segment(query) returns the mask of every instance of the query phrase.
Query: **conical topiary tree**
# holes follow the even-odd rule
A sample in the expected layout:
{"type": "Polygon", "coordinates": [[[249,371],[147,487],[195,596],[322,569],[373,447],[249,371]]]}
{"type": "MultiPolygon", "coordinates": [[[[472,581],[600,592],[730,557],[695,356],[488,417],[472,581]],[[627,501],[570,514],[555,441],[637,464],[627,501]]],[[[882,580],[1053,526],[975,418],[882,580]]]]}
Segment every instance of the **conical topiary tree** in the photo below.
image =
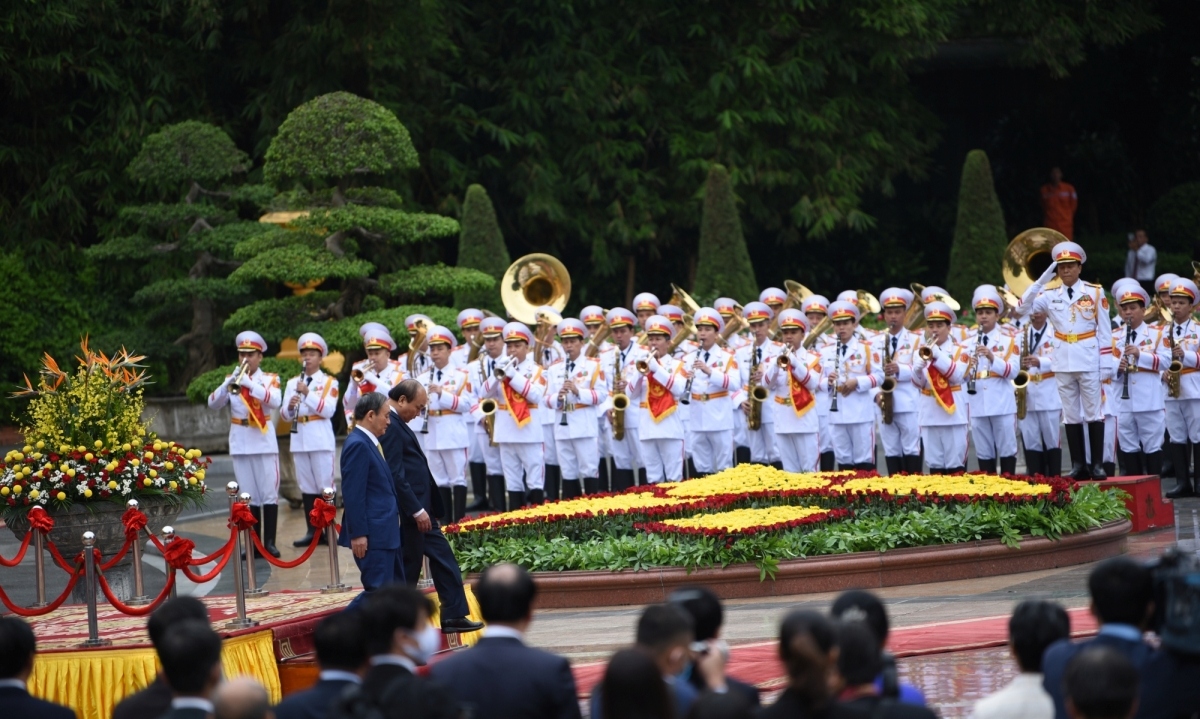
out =
{"type": "Polygon", "coordinates": [[[710,302],[718,296],[728,296],[743,302],[757,298],[759,290],[743,234],[728,171],[724,166],[715,163],[710,170],[706,184],[700,234],[697,272],[694,293],[701,302],[710,302]]]}
{"type": "MultiPolygon", "coordinates": [[[[462,209],[457,267],[479,270],[494,278],[498,283],[511,262],[491,201],[485,189],[477,184],[473,184],[467,190],[462,209]]],[[[483,291],[461,291],[455,294],[454,304],[459,308],[473,307],[492,310],[503,317],[504,309],[498,293],[494,288],[483,291]]]]}
{"type": "Polygon", "coordinates": [[[982,284],[994,284],[1000,281],[999,270],[1008,241],[1003,214],[994,186],[992,173],[986,153],[980,149],[968,153],[963,167],[957,216],[948,275],[945,286],[954,298],[967,308],[976,287],[982,284]]]}

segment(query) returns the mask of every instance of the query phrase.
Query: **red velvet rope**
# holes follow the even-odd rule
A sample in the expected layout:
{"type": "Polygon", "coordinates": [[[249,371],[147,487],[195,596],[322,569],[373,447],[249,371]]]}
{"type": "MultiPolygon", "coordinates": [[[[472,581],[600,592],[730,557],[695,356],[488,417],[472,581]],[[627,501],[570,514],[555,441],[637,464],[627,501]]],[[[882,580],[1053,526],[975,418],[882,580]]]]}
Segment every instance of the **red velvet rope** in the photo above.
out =
{"type": "MultiPolygon", "coordinates": [[[[207,574],[199,575],[193,573],[189,566],[184,566],[180,568],[188,579],[194,583],[199,584],[203,584],[216,578],[225,567],[233,555],[232,550],[225,553],[218,564],[211,570],[207,574]]],[[[232,545],[225,545],[228,547],[232,545]]]]}
{"type": "Polygon", "coordinates": [[[121,613],[133,616],[145,616],[157,609],[160,604],[168,598],[175,581],[175,572],[171,571],[167,576],[167,580],[161,593],[148,605],[137,607],[127,605],[120,601],[112,592],[102,571],[97,574],[100,588],[111,605],[121,613]]]}
{"type": "Polygon", "coordinates": [[[51,539],[47,538],[47,548],[56,564],[65,571],[70,574],[75,572],[75,568],[63,557],[56,545],[51,539]]]}
{"type": "Polygon", "coordinates": [[[330,523],[334,522],[336,515],[336,507],[332,504],[328,503],[322,498],[315,499],[313,507],[309,514],[309,520],[316,530],[323,531],[330,523]]]}
{"type": "Polygon", "coordinates": [[[33,609],[21,607],[12,602],[1,586],[0,589],[0,601],[12,612],[20,616],[27,617],[41,616],[49,613],[57,609],[63,604],[74,588],[78,580],[85,570],[79,566],[71,576],[61,595],[45,607],[33,609]]]}
{"type": "Polygon", "coordinates": [[[175,569],[181,569],[187,567],[191,561],[191,555],[195,545],[194,541],[187,538],[177,537],[167,545],[163,553],[163,557],[167,565],[175,569]]]}
{"type": "Polygon", "coordinates": [[[6,559],[0,556],[0,566],[9,567],[15,567],[19,565],[23,559],[30,544],[33,533],[33,529],[25,534],[19,549],[12,559],[6,559]]]}
{"type": "Polygon", "coordinates": [[[108,570],[115,566],[128,552],[132,547],[133,541],[127,533],[127,537],[122,547],[116,555],[108,561],[103,563],[97,562],[98,567],[102,570],[108,570]]]}
{"type": "Polygon", "coordinates": [[[125,533],[127,540],[131,542],[137,540],[142,530],[146,528],[148,521],[148,516],[139,509],[130,507],[122,516],[121,521],[125,528],[125,533]]]}
{"type": "Polygon", "coordinates": [[[304,563],[311,557],[317,546],[322,536],[322,532],[314,532],[312,539],[308,547],[302,555],[296,559],[291,561],[284,561],[275,558],[268,553],[256,533],[252,531],[249,534],[253,543],[257,548],[263,559],[273,566],[280,568],[287,569],[294,568],[304,563]]]}
{"type": "Polygon", "coordinates": [[[230,525],[235,526],[239,530],[245,530],[250,528],[258,522],[254,517],[248,505],[238,502],[232,505],[230,513],[230,525]]]}
{"type": "Polygon", "coordinates": [[[34,531],[42,531],[45,535],[54,528],[54,519],[41,506],[35,506],[26,514],[30,527],[30,531],[26,532],[19,549],[13,559],[7,560],[0,556],[0,566],[9,567],[16,567],[23,561],[34,531]]]}

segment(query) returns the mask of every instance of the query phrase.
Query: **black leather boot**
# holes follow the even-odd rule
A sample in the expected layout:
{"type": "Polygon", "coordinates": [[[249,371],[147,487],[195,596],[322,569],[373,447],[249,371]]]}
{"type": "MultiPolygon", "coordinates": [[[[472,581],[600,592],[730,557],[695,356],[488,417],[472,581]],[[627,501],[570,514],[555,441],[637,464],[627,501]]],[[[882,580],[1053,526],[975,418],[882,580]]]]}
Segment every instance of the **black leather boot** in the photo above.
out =
{"type": "Polygon", "coordinates": [[[903,471],[910,474],[921,474],[922,470],[922,457],[919,455],[904,455],[902,458],[903,471]]]}
{"type": "Polygon", "coordinates": [[[506,487],[504,477],[500,475],[490,475],[487,477],[488,487],[488,493],[491,509],[495,512],[503,512],[507,511],[505,499],[505,489],[506,487]]]}
{"type": "Polygon", "coordinates": [[[466,501],[468,488],[464,486],[452,486],[453,502],[453,510],[451,520],[454,523],[460,522],[466,514],[466,501]]]}
{"type": "Polygon", "coordinates": [[[439,516],[435,518],[438,522],[444,525],[452,523],[452,516],[453,508],[451,487],[438,487],[437,490],[440,496],[443,507],[443,513],[439,516]]]}
{"type": "Polygon", "coordinates": [[[1166,497],[1171,499],[1194,496],[1189,468],[1188,446],[1182,443],[1178,444],[1173,443],[1168,445],[1170,454],[1174,464],[1176,484],[1174,488],[1166,493],[1166,497]]]}
{"type": "Polygon", "coordinates": [[[310,514],[315,502],[317,495],[309,494],[302,494],[302,504],[307,531],[304,537],[293,541],[293,547],[307,547],[311,542],[315,529],[311,523],[310,514]]]}
{"type": "Polygon", "coordinates": [[[1107,478],[1108,477],[1113,477],[1117,476],[1117,465],[1112,462],[1104,462],[1102,465],[1103,470],[1107,478]]]}
{"type": "Polygon", "coordinates": [[[550,500],[557,501],[559,498],[561,475],[561,467],[558,465],[546,465],[544,475],[545,496],[550,500]]]}
{"type": "Polygon", "coordinates": [[[1175,477],[1175,471],[1174,458],[1169,448],[1172,443],[1168,430],[1164,434],[1164,441],[1162,446],[1164,450],[1161,477],[1175,477]]]}
{"type": "Polygon", "coordinates": [[[947,472],[942,468],[930,466],[928,474],[931,475],[937,475],[944,474],[947,472]]]}
{"type": "Polygon", "coordinates": [[[952,475],[965,473],[967,467],[963,466],[958,466],[956,467],[945,468],[944,473],[952,475]]]}
{"type": "Polygon", "coordinates": [[[536,506],[542,504],[545,498],[543,489],[531,489],[527,494],[529,506],[536,506]]]}
{"type": "Polygon", "coordinates": [[[597,478],[597,487],[595,491],[588,491],[588,495],[600,492],[608,493],[610,485],[610,463],[607,459],[602,458],[599,465],[599,473],[597,478]]]}
{"type": "Polygon", "coordinates": [[[997,471],[997,460],[993,458],[991,459],[985,459],[979,458],[978,461],[979,470],[994,475],[997,471]]]}
{"type": "Polygon", "coordinates": [[[1026,472],[1028,476],[1046,475],[1045,466],[1045,452],[1038,450],[1029,450],[1025,450],[1026,468],[1026,472]]]}
{"type": "Polygon", "coordinates": [[[1091,478],[1095,481],[1104,481],[1109,476],[1103,461],[1104,451],[1104,422],[1088,422],[1088,435],[1091,453],[1091,478]]]}
{"type": "Polygon", "coordinates": [[[1057,477],[1062,476],[1062,452],[1061,448],[1045,449],[1045,468],[1044,475],[1048,477],[1057,477]]]}
{"type": "Polygon", "coordinates": [[[690,456],[686,458],[686,470],[685,479],[695,479],[700,477],[693,460],[690,456]]]}
{"type": "Polygon", "coordinates": [[[1134,476],[1143,474],[1141,467],[1141,454],[1138,452],[1125,452],[1118,449],[1117,454],[1117,465],[1120,470],[1120,476],[1134,476]]]}
{"type": "Polygon", "coordinates": [[[1013,456],[1001,457],[999,461],[999,471],[1001,475],[1016,475],[1016,470],[1017,458],[1014,454],[1013,456]]]}
{"type": "Polygon", "coordinates": [[[778,470],[782,470],[783,469],[781,461],[774,461],[770,463],[771,464],[769,465],[778,470]]]}
{"type": "Polygon", "coordinates": [[[750,463],[751,459],[750,447],[738,446],[735,448],[734,459],[734,464],[736,465],[750,463]]]}
{"type": "Polygon", "coordinates": [[[525,492],[521,491],[516,492],[510,491],[508,493],[508,505],[510,511],[517,510],[525,505],[525,492]]]}
{"type": "Polygon", "coordinates": [[[638,485],[643,486],[648,484],[648,477],[646,468],[642,467],[637,470],[638,485]]]}
{"type": "Polygon", "coordinates": [[[890,476],[898,475],[901,471],[902,463],[902,457],[885,456],[885,462],[887,470],[887,474],[890,476]]]}
{"type": "Polygon", "coordinates": [[[626,490],[634,485],[634,469],[625,469],[613,468],[611,473],[612,487],[612,492],[616,493],[626,490]]]}
{"type": "Polygon", "coordinates": [[[1163,452],[1161,451],[1150,453],[1145,453],[1142,458],[1143,462],[1142,469],[1143,473],[1149,475],[1159,475],[1161,480],[1161,474],[1163,462],[1163,452]]]}
{"type": "MultiPolygon", "coordinates": [[[[561,497],[564,501],[579,497],[581,496],[581,485],[580,480],[576,480],[562,479],[562,490],[561,497]]],[[[596,481],[593,479],[587,481],[596,481]]]]}
{"type": "Polygon", "coordinates": [[[475,499],[470,505],[466,507],[466,512],[478,512],[487,510],[489,506],[487,492],[487,484],[486,465],[482,463],[469,463],[468,466],[472,484],[472,488],[475,499]]]}
{"type": "Polygon", "coordinates": [[[262,506],[262,523],[263,533],[262,538],[265,550],[273,557],[280,558],[280,552],[275,546],[278,517],[278,504],[270,504],[262,506]]]}
{"type": "Polygon", "coordinates": [[[588,495],[596,494],[600,492],[600,478],[583,478],[584,492],[588,495]]]}
{"type": "MultiPolygon", "coordinates": [[[[250,505],[250,511],[256,522],[252,528],[255,535],[259,538],[260,542],[263,540],[263,529],[262,510],[261,506],[250,505]]],[[[256,558],[262,557],[262,554],[255,545],[253,548],[253,556],[256,558]]],[[[244,551],[242,557],[244,561],[248,555],[244,551]]],[[[246,551],[250,551],[251,547],[246,547],[246,551]]]]}
{"type": "Polygon", "coordinates": [[[1082,481],[1091,477],[1085,460],[1084,433],[1084,424],[1068,424],[1064,426],[1072,464],[1071,470],[1067,476],[1076,481],[1082,481]]]}
{"type": "Polygon", "coordinates": [[[820,453],[819,458],[819,471],[833,471],[836,466],[836,457],[833,451],[820,453]]]}
{"type": "Polygon", "coordinates": [[[877,466],[873,463],[865,462],[867,463],[860,463],[855,465],[855,469],[862,471],[872,472],[877,470],[877,466]]]}

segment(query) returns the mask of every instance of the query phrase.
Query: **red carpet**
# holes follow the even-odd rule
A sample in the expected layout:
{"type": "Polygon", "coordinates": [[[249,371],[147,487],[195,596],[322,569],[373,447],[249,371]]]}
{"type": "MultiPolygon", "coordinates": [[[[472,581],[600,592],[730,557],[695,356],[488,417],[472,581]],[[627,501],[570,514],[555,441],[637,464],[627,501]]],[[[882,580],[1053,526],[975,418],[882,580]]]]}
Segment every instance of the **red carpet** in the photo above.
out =
{"type": "MultiPolygon", "coordinates": [[[[1008,615],[975,619],[935,623],[893,629],[889,636],[889,648],[898,657],[954,652],[1000,646],[1007,644],[1008,615]]],[[[777,656],[778,642],[770,641],[732,647],[728,675],[766,690],[782,688],[786,681],[784,669],[777,656]]],[[[574,665],[573,670],[580,696],[589,696],[601,679],[607,662],[574,665]]],[[[1094,635],[1096,629],[1095,621],[1086,608],[1068,610],[1074,637],[1094,635]]]]}

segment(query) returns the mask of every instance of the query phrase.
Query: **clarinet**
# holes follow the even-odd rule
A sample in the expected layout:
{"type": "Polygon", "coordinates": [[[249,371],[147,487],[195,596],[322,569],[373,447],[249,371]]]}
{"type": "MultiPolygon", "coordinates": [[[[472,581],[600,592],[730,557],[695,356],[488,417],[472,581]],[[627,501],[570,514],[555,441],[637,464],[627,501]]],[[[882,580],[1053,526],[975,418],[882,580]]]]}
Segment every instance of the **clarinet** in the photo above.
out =
{"type": "Polygon", "coordinates": [[[1127,334],[1125,346],[1126,354],[1126,369],[1122,372],[1123,376],[1123,381],[1121,399],[1126,400],[1130,399],[1130,392],[1129,388],[1130,376],[1130,369],[1128,363],[1128,357],[1127,352],[1133,341],[1135,330],[1133,327],[1127,327],[1127,334]]]}
{"type": "Polygon", "coordinates": [[[835,351],[835,366],[833,374],[830,377],[829,385],[833,395],[829,411],[832,412],[839,412],[838,403],[837,380],[840,373],[840,360],[843,344],[839,341],[836,346],[835,351]]]}
{"type": "MultiPolygon", "coordinates": [[[[694,369],[689,372],[687,381],[684,388],[684,393],[680,400],[680,404],[686,405],[690,404],[690,399],[694,376],[695,376],[695,371],[694,369]]],[[[699,350],[696,350],[688,355],[694,354],[698,357],[699,350]]],[[[687,366],[685,363],[685,370],[687,366]]]]}
{"type": "MultiPolygon", "coordinates": [[[[298,434],[299,418],[297,415],[292,422],[290,432],[292,434],[298,434]]],[[[312,376],[310,375],[305,375],[303,379],[306,386],[311,386],[312,376]]],[[[300,403],[297,401],[291,411],[296,412],[300,403]]],[[[295,397],[299,397],[298,393],[295,397]]]]}

